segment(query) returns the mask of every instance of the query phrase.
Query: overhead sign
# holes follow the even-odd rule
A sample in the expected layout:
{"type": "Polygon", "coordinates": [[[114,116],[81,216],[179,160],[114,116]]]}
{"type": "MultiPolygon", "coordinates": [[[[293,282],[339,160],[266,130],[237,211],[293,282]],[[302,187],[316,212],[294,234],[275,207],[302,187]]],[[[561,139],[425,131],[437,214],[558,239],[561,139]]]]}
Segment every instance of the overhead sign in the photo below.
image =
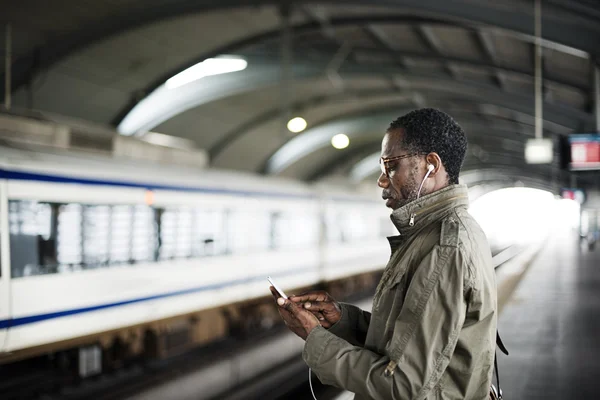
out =
{"type": "Polygon", "coordinates": [[[570,170],[591,170],[600,169],[600,134],[577,134],[569,136],[569,140],[571,152],[571,157],[570,170]]]}

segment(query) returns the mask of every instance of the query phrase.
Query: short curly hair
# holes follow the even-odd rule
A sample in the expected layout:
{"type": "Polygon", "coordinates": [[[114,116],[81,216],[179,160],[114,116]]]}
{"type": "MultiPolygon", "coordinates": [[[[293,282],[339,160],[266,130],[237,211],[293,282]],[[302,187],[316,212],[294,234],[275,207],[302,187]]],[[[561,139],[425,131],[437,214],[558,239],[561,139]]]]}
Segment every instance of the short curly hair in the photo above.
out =
{"type": "Polygon", "coordinates": [[[466,134],[457,122],[449,115],[439,110],[431,108],[424,108],[409,112],[393,121],[388,128],[388,132],[402,128],[404,132],[402,144],[408,151],[429,153],[434,152],[439,155],[448,175],[450,184],[457,184],[459,180],[459,175],[467,150],[467,141],[466,134]]]}

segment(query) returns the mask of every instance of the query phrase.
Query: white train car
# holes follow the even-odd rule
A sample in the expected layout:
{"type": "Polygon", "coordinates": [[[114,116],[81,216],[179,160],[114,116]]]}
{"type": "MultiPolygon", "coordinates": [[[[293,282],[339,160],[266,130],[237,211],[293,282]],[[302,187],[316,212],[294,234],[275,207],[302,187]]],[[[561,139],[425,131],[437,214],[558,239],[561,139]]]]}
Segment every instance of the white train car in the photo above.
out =
{"type": "Polygon", "coordinates": [[[176,331],[180,325],[188,343],[200,343],[227,334],[231,324],[252,303],[259,312],[270,313],[256,300],[268,296],[267,274],[272,276],[286,291],[334,281],[342,281],[381,270],[390,254],[385,236],[393,234],[388,212],[378,199],[322,191],[301,183],[242,174],[160,165],[98,155],[19,146],[0,148],[0,364],[68,349],[81,349],[90,345],[102,352],[117,342],[132,355],[147,351],[149,332],[160,343],[161,333],[176,331]]]}

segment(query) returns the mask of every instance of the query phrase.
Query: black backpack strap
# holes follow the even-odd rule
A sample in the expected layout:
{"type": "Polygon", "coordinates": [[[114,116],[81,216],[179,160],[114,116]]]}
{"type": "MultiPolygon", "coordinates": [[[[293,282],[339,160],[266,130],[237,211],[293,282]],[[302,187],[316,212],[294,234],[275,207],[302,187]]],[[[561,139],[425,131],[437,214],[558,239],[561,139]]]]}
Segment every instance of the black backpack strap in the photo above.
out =
{"type": "MultiPolygon", "coordinates": [[[[503,396],[502,391],[500,386],[499,373],[497,358],[495,354],[494,361],[494,366],[496,377],[498,388],[497,393],[498,399],[502,399],[503,396]]],[[[496,341],[497,345],[504,354],[507,355],[509,354],[500,337],[498,331],[497,332],[497,336],[496,341]]]]}
{"type": "Polygon", "coordinates": [[[497,334],[496,343],[497,345],[500,349],[505,355],[509,355],[509,353],[503,343],[499,335],[498,331],[497,330],[497,334]]]}
{"type": "Polygon", "coordinates": [[[498,388],[497,392],[496,394],[498,399],[501,400],[502,398],[502,391],[500,386],[499,375],[499,371],[497,362],[497,358],[495,355],[494,362],[494,369],[495,371],[498,388]]]}

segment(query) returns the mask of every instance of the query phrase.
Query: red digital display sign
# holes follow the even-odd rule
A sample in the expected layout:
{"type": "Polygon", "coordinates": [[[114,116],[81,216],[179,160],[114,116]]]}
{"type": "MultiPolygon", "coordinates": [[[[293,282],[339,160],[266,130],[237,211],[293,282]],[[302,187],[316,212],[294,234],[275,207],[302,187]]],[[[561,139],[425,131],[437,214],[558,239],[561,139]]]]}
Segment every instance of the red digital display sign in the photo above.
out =
{"type": "Polygon", "coordinates": [[[600,169],[600,134],[579,134],[577,135],[571,135],[569,139],[571,151],[571,159],[570,168],[573,170],[585,170],[600,169]]]}

